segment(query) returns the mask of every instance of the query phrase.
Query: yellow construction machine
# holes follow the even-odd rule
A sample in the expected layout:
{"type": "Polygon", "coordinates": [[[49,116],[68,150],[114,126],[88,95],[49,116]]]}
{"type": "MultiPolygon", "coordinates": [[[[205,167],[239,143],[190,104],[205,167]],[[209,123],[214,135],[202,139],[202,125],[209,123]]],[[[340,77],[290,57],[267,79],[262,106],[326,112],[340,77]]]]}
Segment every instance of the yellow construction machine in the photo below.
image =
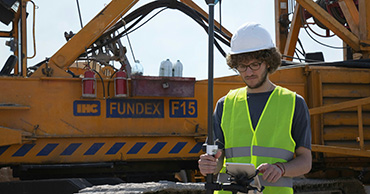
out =
{"type": "MultiPolygon", "coordinates": [[[[129,182],[155,181],[165,179],[174,180],[174,173],[184,170],[189,181],[199,181],[196,176],[197,162],[207,135],[207,80],[197,80],[192,77],[151,76],[135,75],[131,71],[125,47],[119,40],[149,12],[157,8],[166,7],[179,10],[191,17],[204,28],[208,29],[208,14],[190,0],[157,0],[129,12],[138,0],[113,0],[76,34],[66,34],[67,42],[54,55],[37,64],[27,64],[26,8],[29,0],[0,0],[1,22],[12,25],[11,31],[0,31],[0,37],[11,39],[8,44],[14,47],[14,54],[9,57],[0,74],[0,163],[1,167],[11,167],[14,176],[23,181],[41,179],[85,178],[97,182],[103,177],[117,177],[121,180],[129,182]],[[111,60],[121,63],[121,69],[110,65],[111,60]],[[121,33],[116,32],[125,25],[130,26],[121,33]]],[[[284,57],[283,66],[270,78],[273,82],[295,91],[304,97],[310,109],[312,130],[313,170],[307,177],[320,178],[355,177],[366,183],[370,183],[370,153],[369,149],[370,131],[370,3],[366,0],[319,0],[315,2],[311,0],[275,0],[276,42],[284,57]],[[305,54],[305,62],[292,62],[300,30],[316,24],[342,39],[346,48],[343,61],[327,63],[323,61],[321,53],[305,54]]],[[[214,101],[223,96],[231,89],[245,86],[239,75],[214,78],[214,101]]],[[[215,21],[215,39],[228,45],[232,34],[215,21]]]]}

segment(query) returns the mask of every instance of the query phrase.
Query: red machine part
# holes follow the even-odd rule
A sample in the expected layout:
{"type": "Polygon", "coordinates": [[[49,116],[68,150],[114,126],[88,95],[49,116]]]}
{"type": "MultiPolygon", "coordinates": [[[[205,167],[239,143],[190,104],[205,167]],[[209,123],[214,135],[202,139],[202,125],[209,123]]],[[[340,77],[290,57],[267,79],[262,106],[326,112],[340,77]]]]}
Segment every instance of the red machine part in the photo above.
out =
{"type": "Polygon", "coordinates": [[[96,98],[96,83],[95,72],[92,71],[92,70],[88,70],[84,72],[84,78],[82,80],[82,97],[95,98],[96,98]]]}
{"type": "Polygon", "coordinates": [[[114,79],[114,85],[115,93],[115,97],[127,97],[128,93],[127,86],[127,75],[125,71],[123,70],[121,70],[116,73],[116,77],[114,79]]]}

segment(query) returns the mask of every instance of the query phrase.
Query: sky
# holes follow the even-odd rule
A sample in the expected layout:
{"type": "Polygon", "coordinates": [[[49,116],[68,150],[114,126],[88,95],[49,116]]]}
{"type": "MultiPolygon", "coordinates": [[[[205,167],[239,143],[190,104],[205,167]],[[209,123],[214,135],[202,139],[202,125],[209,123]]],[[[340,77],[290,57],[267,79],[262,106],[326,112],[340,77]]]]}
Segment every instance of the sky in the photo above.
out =
{"type": "MultiPolygon", "coordinates": [[[[163,60],[170,59],[173,63],[179,60],[183,63],[183,77],[194,77],[198,80],[207,79],[208,75],[208,35],[202,28],[189,17],[177,10],[170,9],[166,9],[159,14],[133,33],[129,34],[129,38],[131,43],[131,49],[127,41],[127,37],[123,37],[121,41],[128,51],[126,54],[132,66],[134,63],[134,59],[139,60],[144,68],[144,75],[153,76],[158,76],[160,64],[163,60]],[[129,52],[132,48],[133,53],[129,52]]],[[[76,33],[81,29],[76,0],[53,1],[47,0],[33,0],[37,6],[35,15],[36,17],[35,29],[36,37],[36,57],[28,60],[28,65],[31,66],[51,56],[61,48],[66,42],[63,33],[71,31],[76,33]]],[[[248,0],[224,0],[221,4],[221,24],[233,34],[238,27],[246,22],[256,22],[262,24],[270,33],[275,43],[275,33],[274,0],[260,0],[256,1],[248,0]]],[[[300,38],[306,52],[323,52],[325,61],[338,61],[343,60],[342,50],[324,47],[310,39],[305,31],[301,29],[300,38]]],[[[83,25],[85,25],[102,9],[111,1],[105,0],[78,0],[80,7],[82,17],[83,25]]],[[[224,57],[214,47],[214,77],[220,77],[224,76],[235,75],[235,72],[227,67],[224,57]]],[[[27,3],[27,10],[29,14],[28,21],[28,56],[32,56],[34,52],[32,36],[32,22],[33,12],[32,3],[27,3]]],[[[8,38],[0,38],[0,69],[8,57],[12,54],[9,49],[5,44],[8,38]]],[[[337,37],[325,38],[321,38],[314,35],[316,39],[324,43],[332,46],[341,47],[343,42],[337,37]]],[[[192,0],[207,12],[208,12],[208,6],[204,0],[192,0]]],[[[153,1],[154,0],[141,0],[128,12],[130,12],[143,5],[153,1]]],[[[220,2],[215,7],[215,19],[220,22],[220,2]]],[[[11,25],[7,26],[0,22],[0,31],[5,31],[10,30],[11,25]]],[[[228,46],[222,45],[227,54],[230,49],[228,46]]],[[[144,22],[151,17],[149,16],[144,19],[144,22]]],[[[317,28],[317,31],[324,33],[322,30],[317,28]]],[[[160,10],[154,10],[152,15],[160,10]]],[[[114,65],[119,68],[118,64],[114,65]]]]}

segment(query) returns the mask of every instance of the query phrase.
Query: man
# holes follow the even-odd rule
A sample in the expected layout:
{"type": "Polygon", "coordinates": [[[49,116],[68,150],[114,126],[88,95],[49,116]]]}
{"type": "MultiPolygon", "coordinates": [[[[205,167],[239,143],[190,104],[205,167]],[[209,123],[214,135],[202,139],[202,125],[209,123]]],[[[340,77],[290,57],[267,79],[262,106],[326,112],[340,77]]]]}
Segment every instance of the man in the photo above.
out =
{"type": "MultiPolygon", "coordinates": [[[[299,176],[309,172],[311,168],[312,159],[311,152],[311,134],[309,112],[306,104],[303,98],[294,92],[276,85],[269,80],[269,76],[281,65],[281,55],[274,45],[270,35],[260,24],[248,23],[240,27],[233,36],[231,42],[231,51],[227,58],[227,65],[238,72],[247,86],[231,91],[217,102],[214,117],[214,123],[215,141],[219,148],[218,153],[214,156],[203,154],[198,161],[200,171],[203,175],[219,173],[218,182],[227,182],[226,173],[224,162],[245,163],[253,163],[259,171],[261,183],[265,188],[263,194],[279,193],[293,193],[291,177],[299,176]]],[[[226,191],[215,191],[215,193],[226,193],[226,191]]]]}

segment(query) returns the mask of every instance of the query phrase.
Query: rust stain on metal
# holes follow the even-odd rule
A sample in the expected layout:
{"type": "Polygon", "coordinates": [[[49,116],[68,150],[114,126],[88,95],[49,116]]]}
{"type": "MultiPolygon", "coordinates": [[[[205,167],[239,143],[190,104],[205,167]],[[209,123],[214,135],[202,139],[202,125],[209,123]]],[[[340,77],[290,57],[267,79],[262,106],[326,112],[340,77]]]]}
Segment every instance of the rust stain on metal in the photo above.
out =
{"type": "Polygon", "coordinates": [[[81,130],[71,124],[66,121],[65,121],[62,119],[60,119],[61,121],[69,126],[75,130],[81,133],[83,133],[85,132],[81,130]]]}

